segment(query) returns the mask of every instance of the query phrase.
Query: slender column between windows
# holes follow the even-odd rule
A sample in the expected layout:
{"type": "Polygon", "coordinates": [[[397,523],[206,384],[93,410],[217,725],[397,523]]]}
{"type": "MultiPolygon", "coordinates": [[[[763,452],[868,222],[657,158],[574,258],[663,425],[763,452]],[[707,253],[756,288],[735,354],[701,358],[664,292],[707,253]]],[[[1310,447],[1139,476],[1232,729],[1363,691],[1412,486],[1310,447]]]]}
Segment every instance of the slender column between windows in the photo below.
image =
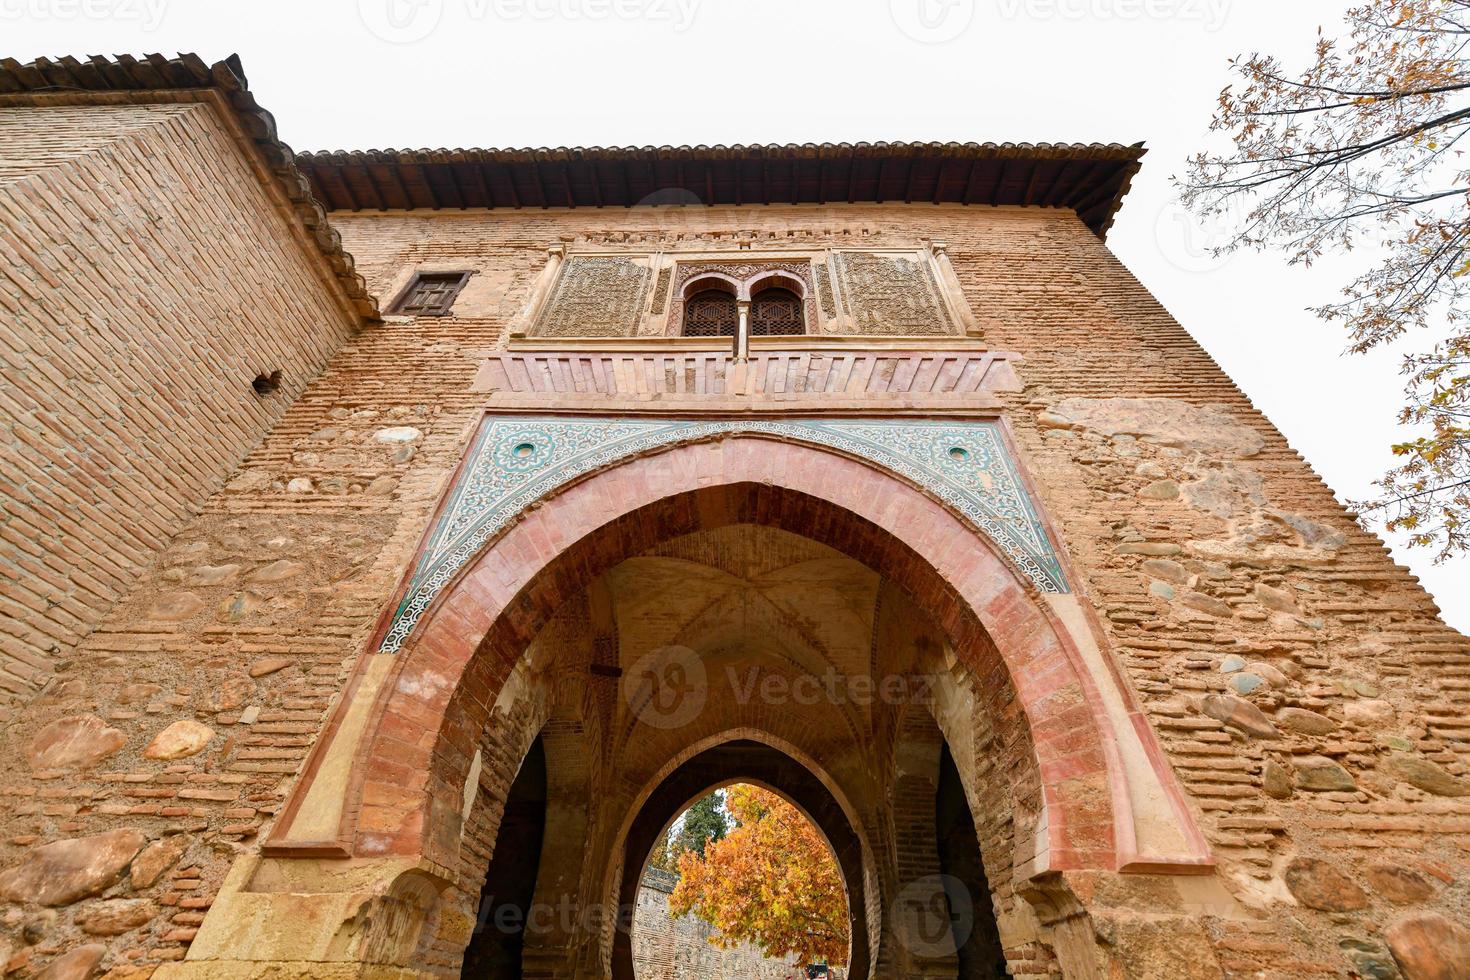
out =
{"type": "Polygon", "coordinates": [[[744,360],[748,357],[749,343],[749,316],[751,303],[747,300],[742,300],[737,302],[738,320],[735,353],[736,360],[744,360]]]}

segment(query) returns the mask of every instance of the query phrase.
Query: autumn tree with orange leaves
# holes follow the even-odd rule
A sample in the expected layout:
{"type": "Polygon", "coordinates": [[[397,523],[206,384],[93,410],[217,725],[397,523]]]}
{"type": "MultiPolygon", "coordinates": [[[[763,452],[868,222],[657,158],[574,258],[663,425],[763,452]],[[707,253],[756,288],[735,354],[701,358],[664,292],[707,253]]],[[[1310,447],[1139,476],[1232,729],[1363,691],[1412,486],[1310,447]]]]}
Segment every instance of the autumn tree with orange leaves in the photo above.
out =
{"type": "Polygon", "coordinates": [[[681,878],[670,899],[671,913],[677,917],[693,913],[719,929],[712,942],[726,949],[748,941],[772,959],[793,956],[803,965],[823,963],[834,966],[846,965],[849,941],[846,893],[832,852],[815,827],[796,807],[770,791],[739,783],[725,791],[725,805],[737,826],[720,841],[711,842],[702,855],[686,850],[677,862],[681,878]]]}
{"type": "Polygon", "coordinates": [[[1237,81],[1223,90],[1211,129],[1229,135],[1230,149],[1193,158],[1181,199],[1199,214],[1224,219],[1234,235],[1218,252],[1238,248],[1279,249],[1294,263],[1308,264],[1326,252],[1375,242],[1383,257],[1315,313],[1346,326],[1352,351],[1363,352],[1397,340],[1413,329],[1433,336],[1404,357],[1407,401],[1399,420],[1413,427],[1411,435],[1392,447],[1400,462],[1379,481],[1379,497],[1357,504],[1367,515],[1385,517],[1387,529],[1407,532],[1413,545],[1438,547],[1438,560],[1470,549],[1470,271],[1470,170],[1463,155],[1470,119],[1470,0],[1374,0],[1347,12],[1347,37],[1338,41],[1319,33],[1310,65],[1300,73],[1290,71],[1272,55],[1255,54],[1232,62],[1237,81]]]}

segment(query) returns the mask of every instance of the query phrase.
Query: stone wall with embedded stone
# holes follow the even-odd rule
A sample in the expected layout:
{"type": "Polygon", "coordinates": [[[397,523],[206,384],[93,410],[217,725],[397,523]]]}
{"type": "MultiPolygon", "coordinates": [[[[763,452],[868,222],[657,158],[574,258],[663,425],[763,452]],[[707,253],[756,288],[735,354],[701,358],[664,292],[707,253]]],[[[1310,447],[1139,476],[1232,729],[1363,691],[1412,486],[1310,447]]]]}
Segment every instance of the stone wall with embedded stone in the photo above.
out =
{"type": "MultiPolygon", "coordinates": [[[[1340,506],[1308,466],[1197,345],[1078,221],[1062,211],[888,205],[692,211],[510,211],[333,216],[373,288],[386,298],[418,268],[475,270],[450,317],[389,320],[350,339],[206,504],[149,564],[141,579],[17,715],[4,748],[1,940],[17,976],[76,963],[118,980],[182,957],[234,856],[250,852],[283,800],[341,682],[402,574],[483,402],[469,387],[482,354],[502,347],[552,243],[740,249],[742,241],[907,247],[940,237],[989,344],[1026,355],[1006,413],[1045,505],[1217,858],[1234,903],[1200,915],[1202,941],[1172,968],[1137,908],[1152,877],[1072,884],[1132,975],[1448,977],[1470,970],[1470,642],[1441,623],[1428,596],[1340,506]]],[[[1030,976],[1055,973],[1049,952],[1029,937],[1030,976]]]]}
{"type": "Polygon", "coordinates": [[[708,978],[739,978],[743,980],[790,980],[797,976],[797,968],[793,963],[764,958],[758,949],[745,943],[727,950],[711,942],[718,930],[693,915],[675,918],[669,912],[669,898],[678,881],[679,876],[649,868],[639,893],[634,922],[633,955],[638,980],[704,980],[708,978]]]}
{"type": "MultiPolygon", "coordinates": [[[[135,585],[146,567],[215,492],[354,328],[304,250],[214,109],[202,104],[0,108],[0,365],[6,381],[0,392],[0,565],[7,571],[0,599],[0,722],[52,680],[52,671],[135,585]],[[258,393],[252,384],[259,376],[275,387],[258,393]]],[[[158,620],[180,623],[199,611],[181,597],[158,620]]]]}

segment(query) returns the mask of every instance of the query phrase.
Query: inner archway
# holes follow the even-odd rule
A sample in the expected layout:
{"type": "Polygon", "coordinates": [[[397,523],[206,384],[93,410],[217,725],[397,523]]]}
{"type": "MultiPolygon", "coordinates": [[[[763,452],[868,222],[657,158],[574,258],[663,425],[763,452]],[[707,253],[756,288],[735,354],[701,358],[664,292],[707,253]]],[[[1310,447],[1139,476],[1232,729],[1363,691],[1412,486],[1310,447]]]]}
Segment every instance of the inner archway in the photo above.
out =
{"type": "Polygon", "coordinates": [[[547,793],[547,764],[543,741],[538,738],[524,759],[506,797],[497,836],[498,845],[494,850],[480,894],[473,933],[465,953],[461,976],[466,980],[519,980],[523,977],[522,962],[528,914],[532,903],[544,839],[547,793]]]}
{"type": "Polygon", "coordinates": [[[941,752],[935,801],[936,839],[940,869],[945,881],[952,918],[957,919],[952,929],[957,959],[957,980],[1003,980],[1007,975],[1003,948],[995,917],[990,886],[986,875],[974,820],[959,773],[948,745],[944,743],[941,752]],[[956,908],[966,908],[967,914],[962,917],[956,915],[956,908]]]}
{"type": "MultiPolygon", "coordinates": [[[[858,835],[830,790],[812,772],[785,753],[757,741],[737,739],[700,752],[667,775],[643,804],[625,838],[621,862],[623,870],[619,893],[620,901],[630,908],[635,907],[643,874],[656,841],[691,803],[714,789],[735,782],[751,783],[773,791],[798,808],[826,839],[846,887],[850,938],[847,976],[868,977],[870,965],[868,934],[870,927],[864,880],[863,850],[858,835]]],[[[632,931],[620,931],[614,940],[612,968],[613,980],[650,980],[635,973],[632,931]]]]}

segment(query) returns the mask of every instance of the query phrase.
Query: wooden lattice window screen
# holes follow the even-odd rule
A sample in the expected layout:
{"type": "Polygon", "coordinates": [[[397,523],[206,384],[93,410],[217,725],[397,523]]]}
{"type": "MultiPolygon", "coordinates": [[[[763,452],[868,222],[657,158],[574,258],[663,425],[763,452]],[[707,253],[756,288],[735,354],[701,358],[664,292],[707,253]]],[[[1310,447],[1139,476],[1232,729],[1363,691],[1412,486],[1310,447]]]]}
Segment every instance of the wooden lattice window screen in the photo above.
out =
{"type": "Polygon", "coordinates": [[[794,292],[781,288],[770,288],[759,293],[752,301],[750,316],[750,336],[800,335],[805,333],[802,301],[794,292]]]}
{"type": "Polygon", "coordinates": [[[738,314],[736,300],[732,295],[716,290],[704,290],[686,300],[683,335],[693,337],[734,337],[738,329],[738,314]]]}
{"type": "Polygon", "coordinates": [[[448,315],[458,294],[471,274],[467,272],[449,272],[445,273],[417,273],[389,312],[394,314],[416,316],[443,316],[448,315]]]}

